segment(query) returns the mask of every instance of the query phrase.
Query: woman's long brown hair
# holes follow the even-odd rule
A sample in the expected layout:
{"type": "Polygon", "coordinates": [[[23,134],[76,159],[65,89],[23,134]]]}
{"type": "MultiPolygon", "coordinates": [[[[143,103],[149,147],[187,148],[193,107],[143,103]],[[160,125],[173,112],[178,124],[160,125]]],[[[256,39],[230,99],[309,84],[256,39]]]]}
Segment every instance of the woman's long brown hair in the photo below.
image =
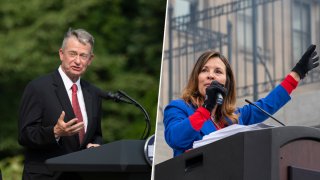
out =
{"type": "Polygon", "coordinates": [[[218,121],[222,120],[226,124],[227,124],[224,118],[228,118],[234,123],[238,123],[238,117],[235,113],[236,103],[236,86],[234,77],[233,72],[229,63],[227,59],[221,53],[214,51],[210,50],[203,53],[198,59],[191,73],[187,84],[182,93],[181,98],[189,104],[195,105],[197,107],[201,107],[204,101],[204,97],[200,93],[198,87],[198,77],[202,69],[209,59],[217,57],[222,60],[226,67],[226,82],[225,87],[227,90],[227,94],[223,102],[222,106],[218,106],[216,112],[215,117],[218,121]]]}

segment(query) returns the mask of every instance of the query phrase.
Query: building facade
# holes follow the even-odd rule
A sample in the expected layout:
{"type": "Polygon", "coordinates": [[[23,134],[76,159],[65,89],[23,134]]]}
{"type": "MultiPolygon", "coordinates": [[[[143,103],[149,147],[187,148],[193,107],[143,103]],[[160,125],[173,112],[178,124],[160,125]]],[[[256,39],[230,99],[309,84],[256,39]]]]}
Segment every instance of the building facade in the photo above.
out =
{"type": "MultiPolygon", "coordinates": [[[[288,74],[310,44],[316,44],[318,52],[320,48],[320,1],[316,0],[227,0],[168,0],[164,44],[158,113],[155,164],[172,157],[171,149],[166,146],[163,137],[163,130],[162,117],[164,108],[170,101],[179,97],[187,81],[193,66],[200,54],[206,50],[211,49],[222,52],[228,59],[233,69],[236,80],[238,106],[245,104],[244,99],[256,100],[264,96],[288,74]]],[[[300,82],[299,87],[292,95],[292,100],[283,109],[274,115],[286,124],[291,125],[320,126],[320,112],[318,112],[320,105],[320,69],[316,68],[304,80],[300,82]]],[[[278,125],[269,119],[267,123],[278,125]]]]}

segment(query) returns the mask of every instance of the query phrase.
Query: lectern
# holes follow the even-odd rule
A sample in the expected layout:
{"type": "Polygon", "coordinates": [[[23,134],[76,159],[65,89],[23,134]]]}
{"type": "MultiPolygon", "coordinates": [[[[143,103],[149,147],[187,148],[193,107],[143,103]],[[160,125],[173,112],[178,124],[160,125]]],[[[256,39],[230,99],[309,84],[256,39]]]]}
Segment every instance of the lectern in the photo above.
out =
{"type": "Polygon", "coordinates": [[[283,127],[271,128],[259,130],[243,132],[236,134],[220,140],[192,150],[164,162],[160,163],[155,166],[155,180],[175,180],[179,179],[188,180],[320,180],[320,130],[315,128],[294,126],[283,127]]]}
{"type": "Polygon", "coordinates": [[[80,151],[57,157],[53,158],[47,160],[46,163],[49,169],[53,171],[66,172],[76,172],[82,180],[90,179],[91,180],[107,179],[118,180],[126,179],[124,180],[150,180],[151,176],[151,169],[150,165],[148,165],[144,155],[144,148],[145,140],[120,140],[94,148],[91,148],[80,151]]]}

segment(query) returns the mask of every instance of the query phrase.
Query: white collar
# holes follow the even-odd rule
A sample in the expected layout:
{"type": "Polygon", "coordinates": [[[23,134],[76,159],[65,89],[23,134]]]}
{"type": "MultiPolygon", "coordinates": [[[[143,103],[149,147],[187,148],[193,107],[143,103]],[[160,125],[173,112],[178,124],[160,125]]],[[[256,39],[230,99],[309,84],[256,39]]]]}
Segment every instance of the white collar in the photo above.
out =
{"type": "MultiPolygon", "coordinates": [[[[71,89],[72,85],[74,84],[71,80],[65,73],[62,69],[60,65],[58,69],[58,70],[62,78],[62,79],[67,91],[71,89]]],[[[81,86],[80,85],[80,77],[76,82],[75,84],[78,86],[78,90],[81,86]]]]}

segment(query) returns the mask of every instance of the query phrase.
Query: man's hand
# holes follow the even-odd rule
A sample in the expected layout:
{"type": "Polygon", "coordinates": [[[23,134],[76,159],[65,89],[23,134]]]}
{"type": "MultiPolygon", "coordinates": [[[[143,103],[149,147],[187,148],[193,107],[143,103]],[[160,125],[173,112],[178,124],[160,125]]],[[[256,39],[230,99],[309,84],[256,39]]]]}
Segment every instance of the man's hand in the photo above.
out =
{"type": "Polygon", "coordinates": [[[98,144],[88,143],[86,147],[86,148],[97,147],[101,145],[99,144],[98,144]]]}
{"type": "Polygon", "coordinates": [[[63,110],[55,126],[54,127],[54,132],[55,138],[58,138],[64,136],[71,136],[78,133],[84,126],[84,123],[82,122],[77,122],[77,118],[72,119],[66,123],[64,121],[65,113],[63,110]]]}

